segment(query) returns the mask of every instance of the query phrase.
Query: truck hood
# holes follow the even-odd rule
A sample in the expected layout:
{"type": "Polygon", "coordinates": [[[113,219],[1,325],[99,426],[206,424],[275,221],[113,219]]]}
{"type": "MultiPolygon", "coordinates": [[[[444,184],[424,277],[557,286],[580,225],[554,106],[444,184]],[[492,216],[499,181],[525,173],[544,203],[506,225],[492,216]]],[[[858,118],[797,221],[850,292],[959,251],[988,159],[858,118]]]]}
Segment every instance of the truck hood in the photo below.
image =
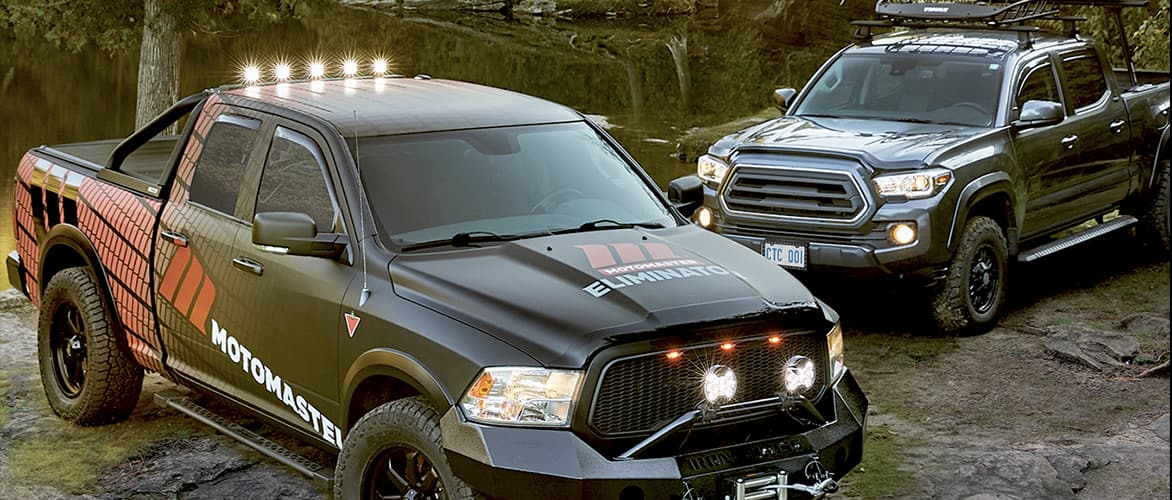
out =
{"type": "Polygon", "coordinates": [[[786,116],[775,120],[765,126],[747,131],[745,135],[737,137],[734,147],[739,150],[760,149],[845,154],[859,158],[867,165],[880,170],[887,168],[906,168],[911,164],[930,163],[929,155],[989,131],[985,128],[945,124],[931,124],[876,120],[833,118],[807,118],[786,116]]]}
{"type": "Polygon", "coordinates": [[[470,248],[399,255],[388,266],[396,294],[475,327],[528,354],[548,367],[582,368],[592,353],[627,336],[646,335],[667,327],[749,317],[786,311],[820,324],[827,318],[813,295],[791,275],[745,247],[692,225],[657,230],[619,229],[549,236],[470,248]]]}

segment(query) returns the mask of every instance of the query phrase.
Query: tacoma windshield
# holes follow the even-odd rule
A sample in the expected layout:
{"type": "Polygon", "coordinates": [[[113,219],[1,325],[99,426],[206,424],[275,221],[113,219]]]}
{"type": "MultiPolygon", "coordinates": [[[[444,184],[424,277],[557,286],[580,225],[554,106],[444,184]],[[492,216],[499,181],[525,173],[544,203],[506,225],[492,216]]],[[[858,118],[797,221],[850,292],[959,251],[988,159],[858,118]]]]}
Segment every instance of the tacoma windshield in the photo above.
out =
{"type": "Polygon", "coordinates": [[[677,224],[668,208],[656,196],[653,189],[618,152],[584,122],[438,132],[365,138],[359,141],[361,173],[381,236],[393,245],[403,247],[451,242],[458,246],[468,241],[505,240],[569,231],[604,229],[608,227],[664,227],[677,224]],[[607,223],[590,225],[603,219],[607,223]]]}
{"type": "Polygon", "coordinates": [[[794,111],[793,115],[875,119],[978,126],[991,126],[996,111],[1003,65],[996,58],[968,57],[938,53],[882,54],[846,54],[837,60],[817,79],[794,111]]]}

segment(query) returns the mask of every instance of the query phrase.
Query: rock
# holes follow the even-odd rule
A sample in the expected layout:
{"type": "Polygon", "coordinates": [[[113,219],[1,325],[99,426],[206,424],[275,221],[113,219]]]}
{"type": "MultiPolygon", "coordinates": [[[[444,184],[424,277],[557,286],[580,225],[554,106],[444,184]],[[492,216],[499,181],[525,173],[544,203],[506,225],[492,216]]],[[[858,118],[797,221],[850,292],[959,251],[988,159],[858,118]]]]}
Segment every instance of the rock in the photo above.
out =
{"type": "Polygon", "coordinates": [[[1124,367],[1139,353],[1139,343],[1134,336],[1128,333],[1105,331],[1080,323],[1047,328],[1050,333],[1042,340],[1045,348],[1060,357],[1078,362],[1097,370],[1103,370],[1104,366],[1124,367]]]}
{"type": "Polygon", "coordinates": [[[1170,422],[1169,414],[1165,413],[1164,415],[1154,421],[1149,427],[1155,435],[1164,441],[1169,442],[1170,422]]]}
{"type": "Polygon", "coordinates": [[[1046,498],[1051,499],[1074,498],[1074,491],[1081,484],[1073,484],[1061,478],[1059,472],[1044,458],[1033,454],[1009,450],[1002,450],[994,453],[975,453],[962,457],[962,462],[954,472],[946,484],[939,484],[936,498],[956,500],[998,500],[1046,498]]]}
{"type": "Polygon", "coordinates": [[[1168,318],[1160,317],[1148,314],[1141,313],[1132,316],[1121,321],[1120,326],[1123,330],[1131,333],[1142,334],[1146,333],[1149,334],[1161,335],[1167,337],[1170,333],[1170,322],[1168,318]]]}
{"type": "Polygon", "coordinates": [[[554,14],[558,10],[556,1],[552,0],[521,0],[512,7],[513,12],[534,15],[549,15],[554,14]]]}

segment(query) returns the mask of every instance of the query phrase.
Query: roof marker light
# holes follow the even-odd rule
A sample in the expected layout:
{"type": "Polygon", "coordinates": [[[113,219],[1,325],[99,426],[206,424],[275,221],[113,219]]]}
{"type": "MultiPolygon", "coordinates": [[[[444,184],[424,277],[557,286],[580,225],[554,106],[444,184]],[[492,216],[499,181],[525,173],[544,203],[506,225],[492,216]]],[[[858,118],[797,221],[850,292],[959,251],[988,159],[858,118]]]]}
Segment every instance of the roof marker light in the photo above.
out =
{"type": "Polygon", "coordinates": [[[373,60],[371,65],[373,74],[377,76],[381,76],[386,74],[388,70],[388,64],[386,59],[379,58],[373,60]]]}
{"type": "Polygon", "coordinates": [[[274,75],[277,81],[285,81],[290,79],[292,74],[291,68],[288,64],[284,63],[277,63],[273,69],[274,75]]]}
{"type": "Polygon", "coordinates": [[[260,78],[260,70],[258,66],[252,65],[248,65],[243,68],[242,72],[242,76],[245,83],[252,84],[259,82],[260,78]]]}
{"type": "Polygon", "coordinates": [[[325,64],[321,62],[315,61],[309,63],[309,74],[310,78],[315,79],[320,79],[324,77],[326,73],[325,64]]]}
{"type": "Polygon", "coordinates": [[[343,75],[348,78],[352,78],[358,74],[358,61],[351,59],[346,59],[342,64],[343,75]]]}

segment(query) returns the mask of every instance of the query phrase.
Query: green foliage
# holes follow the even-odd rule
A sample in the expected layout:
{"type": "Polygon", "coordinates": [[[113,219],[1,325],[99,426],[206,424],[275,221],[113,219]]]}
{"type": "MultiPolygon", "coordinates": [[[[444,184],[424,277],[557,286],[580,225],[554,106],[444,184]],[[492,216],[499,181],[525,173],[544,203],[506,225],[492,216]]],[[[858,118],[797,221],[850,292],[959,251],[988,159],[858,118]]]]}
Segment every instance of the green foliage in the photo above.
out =
{"type": "MultiPolygon", "coordinates": [[[[1169,69],[1169,0],[1150,0],[1147,9],[1136,8],[1124,9],[1123,16],[1127,39],[1133,51],[1133,60],[1137,69],[1169,69]]],[[[1087,17],[1087,21],[1079,26],[1084,32],[1100,42],[1110,55],[1112,64],[1122,67],[1124,59],[1119,34],[1113,17],[1108,10],[1101,8],[1087,7],[1079,10],[1078,14],[1087,17]]]]}

